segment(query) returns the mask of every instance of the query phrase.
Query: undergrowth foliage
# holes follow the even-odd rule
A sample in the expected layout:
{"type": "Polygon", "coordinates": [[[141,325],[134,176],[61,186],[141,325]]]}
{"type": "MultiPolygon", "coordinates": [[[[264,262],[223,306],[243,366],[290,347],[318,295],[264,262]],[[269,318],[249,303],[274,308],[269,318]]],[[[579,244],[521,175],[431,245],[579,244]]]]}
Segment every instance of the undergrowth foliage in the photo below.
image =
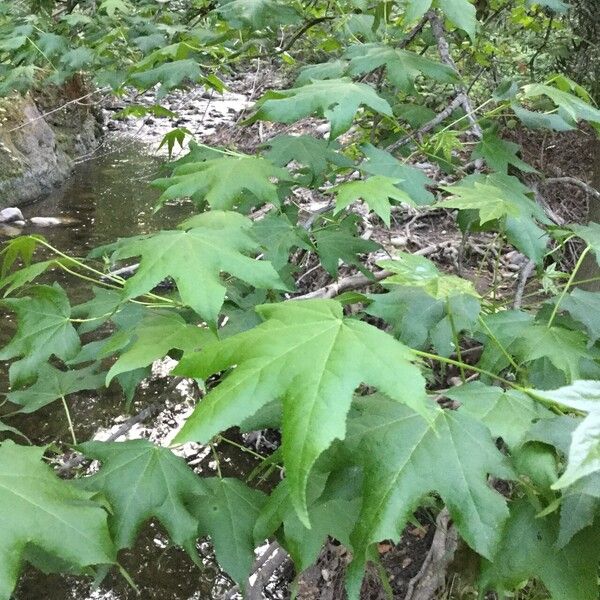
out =
{"type": "MultiPolygon", "coordinates": [[[[468,0],[297,2],[237,0],[163,2],[35,0],[0,4],[0,89],[5,95],[65,81],[83,69],[102,89],[158,88],[158,103],[170,89],[200,84],[220,91],[237,62],[267,55],[285,65],[296,83],[264,93],[240,128],[259,121],[292,124],[317,117],[328,122],[328,134],[277,135],[252,154],[191,143],[186,157],[170,164],[171,174],[154,183],[162,192],[160,204],[190,197],[198,213],[173,230],[119,240],[83,258],[69,257],[40,237],[18,237],[2,250],[3,307],[15,314],[19,328],[0,354],[10,365],[10,401],[21,414],[32,412],[79,391],[120,384],[127,402],[155,360],[171,355],[181,359],[171,375],[196,379],[207,391],[173,442],[215,444],[226,429],[280,429],[283,444],[265,466],[279,465],[286,474],[269,496],[238,479],[197,477],[171,450],[142,441],[77,443],[72,427],[74,449],[101,464],[96,474],[61,480],[41,458],[50,449],[28,446],[5,417],[0,454],[0,598],[9,600],[25,561],[48,572],[98,571],[118,565],[117,550],[132,547],[142,524],[157,518],[172,540],[198,561],[195,539],[209,534],[221,566],[243,589],[251,571],[254,547],[275,536],[301,570],[313,564],[328,536],[344,544],[353,557],[346,576],[349,598],[358,599],[366,563],[378,560],[377,542],[398,539],[419,505],[446,508],[461,538],[480,558],[480,588],[504,594],[537,578],[556,600],[589,600],[598,596],[600,481],[600,294],[578,288],[581,267],[587,254],[600,259],[600,224],[556,226],[525,181],[540,175],[520,158],[518,146],[499,135],[508,122],[557,131],[575,129],[582,120],[599,127],[600,115],[583,89],[563,75],[549,75],[541,82],[513,76],[483,97],[467,80],[469,68],[490,66],[486,37],[495,25],[468,0]],[[470,280],[445,272],[424,256],[401,251],[369,268],[364,256],[381,248],[361,235],[359,214],[390,225],[392,213],[408,207],[422,211],[453,210],[465,237],[485,230],[523,254],[540,285],[532,296],[500,297],[495,286],[478,292],[470,280]],[[74,307],[59,283],[36,283],[37,277],[55,268],[92,281],[89,300],[74,307]],[[298,256],[315,255],[334,284],[298,294],[298,256]],[[581,239],[581,253],[570,274],[558,279],[554,268],[569,239],[581,239]],[[435,162],[448,176],[440,186],[419,167],[418,157],[435,162]],[[298,209],[299,192],[321,198],[321,209],[307,216],[298,209]],[[126,281],[111,271],[135,260],[140,265],[126,281]],[[455,369],[462,383],[448,389],[447,369],[455,369]],[[107,322],[100,340],[81,342],[107,322]],[[475,346],[481,349],[473,363],[464,351],[475,346]],[[156,291],[163,280],[172,281],[172,291],[156,291]]],[[[529,14],[528,34],[559,27],[567,5],[559,0],[489,1],[487,9],[521,24],[529,14]]],[[[158,106],[129,108],[130,114],[168,114],[158,106]]],[[[170,150],[188,134],[179,128],[166,137],[170,150]]]]}

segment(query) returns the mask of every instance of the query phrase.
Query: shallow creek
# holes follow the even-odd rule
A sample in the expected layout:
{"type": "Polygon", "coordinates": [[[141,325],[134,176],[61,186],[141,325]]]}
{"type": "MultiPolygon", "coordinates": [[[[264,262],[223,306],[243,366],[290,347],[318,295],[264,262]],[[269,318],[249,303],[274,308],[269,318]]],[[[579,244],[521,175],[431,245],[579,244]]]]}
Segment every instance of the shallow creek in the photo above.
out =
{"type": "MultiPolygon", "coordinates": [[[[84,256],[93,248],[117,239],[175,226],[193,211],[190,205],[165,206],[157,215],[152,212],[159,193],[148,184],[159,172],[162,160],[149,154],[147,147],[120,140],[113,145],[104,145],[96,157],[79,165],[67,183],[48,198],[23,208],[24,217],[40,216],[65,217],[75,220],[72,224],[45,228],[24,227],[23,233],[41,233],[51,244],[70,255],[84,256]]],[[[14,596],[15,600],[122,600],[137,598],[148,600],[206,600],[220,597],[231,584],[215,564],[209,544],[199,543],[199,551],[204,558],[205,570],[195,567],[183,551],[170,544],[158,525],[150,523],[140,534],[136,548],[120,554],[120,560],[140,589],[140,596],[116,573],[110,574],[97,591],[90,591],[91,579],[43,575],[31,569],[26,572],[14,596]]],[[[69,401],[78,439],[104,438],[127,418],[122,392],[116,385],[96,393],[84,392],[70,396],[69,401]]],[[[143,382],[136,395],[131,412],[136,413],[158,399],[166,408],[146,424],[137,426],[127,435],[148,438],[158,443],[175,429],[190,408],[185,399],[185,390],[165,391],[166,379],[143,382]]],[[[36,444],[46,444],[56,440],[68,442],[69,436],[65,415],[59,401],[34,414],[7,419],[7,423],[16,426],[36,444]]],[[[248,455],[232,447],[222,448],[220,467],[226,476],[248,473],[255,464],[248,455]]],[[[59,281],[67,290],[73,305],[90,298],[89,284],[54,271],[45,281],[59,281]]],[[[186,457],[197,473],[214,474],[209,454],[199,447],[183,450],[186,457]]],[[[13,336],[15,324],[10,316],[3,312],[0,333],[0,346],[13,336]]],[[[0,392],[8,389],[7,365],[0,363],[0,392]]],[[[4,406],[0,411],[0,416],[15,408],[4,406]]],[[[0,231],[0,239],[5,240],[10,231],[0,231]]]]}

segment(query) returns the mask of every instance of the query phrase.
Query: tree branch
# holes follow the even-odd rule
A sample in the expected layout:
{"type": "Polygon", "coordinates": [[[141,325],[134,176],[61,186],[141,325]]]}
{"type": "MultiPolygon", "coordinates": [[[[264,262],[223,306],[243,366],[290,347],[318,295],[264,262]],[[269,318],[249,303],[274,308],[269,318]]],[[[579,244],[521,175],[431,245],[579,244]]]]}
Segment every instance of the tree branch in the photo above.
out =
{"type": "MultiPolygon", "coordinates": [[[[339,295],[344,292],[362,288],[387,278],[394,273],[386,270],[381,270],[368,277],[362,274],[355,274],[303,295],[292,298],[295,300],[300,300],[318,298],[329,299],[339,295]]],[[[431,254],[437,250],[438,245],[434,244],[421,249],[413,253],[414,255],[427,256],[431,254]]]]}
{"type": "MultiPolygon", "coordinates": [[[[439,52],[442,62],[454,70],[460,78],[460,74],[454,60],[451,55],[449,45],[445,35],[444,26],[438,14],[435,10],[429,10],[426,15],[431,25],[432,32],[436,40],[439,52]]],[[[462,100],[462,105],[466,113],[474,135],[480,139],[484,135],[475,115],[471,102],[464,86],[460,85],[457,89],[458,94],[463,96],[462,100]]]]}

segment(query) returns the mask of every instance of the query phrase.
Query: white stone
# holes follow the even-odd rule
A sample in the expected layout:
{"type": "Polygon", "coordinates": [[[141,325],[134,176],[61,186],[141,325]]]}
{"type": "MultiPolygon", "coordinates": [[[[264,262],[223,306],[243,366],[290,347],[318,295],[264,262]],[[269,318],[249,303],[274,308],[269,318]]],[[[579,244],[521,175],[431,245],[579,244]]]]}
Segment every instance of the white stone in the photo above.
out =
{"type": "Polygon", "coordinates": [[[59,218],[53,217],[32,217],[30,220],[31,224],[36,226],[43,227],[55,226],[63,224],[63,220],[59,218]]]}
{"type": "Polygon", "coordinates": [[[0,210],[0,223],[9,223],[17,221],[24,221],[24,217],[22,213],[18,208],[14,207],[11,207],[0,210]]]}

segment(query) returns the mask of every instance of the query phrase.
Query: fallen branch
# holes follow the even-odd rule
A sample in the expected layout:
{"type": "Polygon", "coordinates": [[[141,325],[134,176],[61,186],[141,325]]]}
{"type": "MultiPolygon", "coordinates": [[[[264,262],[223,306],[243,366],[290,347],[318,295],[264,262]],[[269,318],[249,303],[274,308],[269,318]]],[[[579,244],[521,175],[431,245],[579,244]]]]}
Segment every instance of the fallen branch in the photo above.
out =
{"type": "MultiPolygon", "coordinates": [[[[295,300],[300,300],[318,298],[329,299],[339,295],[344,292],[362,288],[387,278],[394,273],[386,270],[382,270],[375,273],[372,273],[370,277],[360,274],[351,275],[338,281],[303,295],[292,298],[295,300]]],[[[438,249],[438,245],[434,244],[421,249],[412,254],[423,256],[427,256],[433,253],[438,249]]]]}
{"type": "Polygon", "coordinates": [[[435,593],[444,583],[448,566],[452,560],[458,545],[458,535],[456,529],[451,523],[451,519],[448,511],[445,507],[439,514],[436,520],[436,531],[429,551],[418,573],[410,580],[404,600],[430,600],[436,597],[435,593]]]}
{"type": "Polygon", "coordinates": [[[565,177],[555,177],[546,179],[541,183],[545,184],[549,184],[564,183],[573,185],[578,187],[584,190],[588,194],[594,197],[595,199],[600,200],[600,191],[599,191],[587,183],[577,178],[573,177],[563,176],[565,177]]]}

